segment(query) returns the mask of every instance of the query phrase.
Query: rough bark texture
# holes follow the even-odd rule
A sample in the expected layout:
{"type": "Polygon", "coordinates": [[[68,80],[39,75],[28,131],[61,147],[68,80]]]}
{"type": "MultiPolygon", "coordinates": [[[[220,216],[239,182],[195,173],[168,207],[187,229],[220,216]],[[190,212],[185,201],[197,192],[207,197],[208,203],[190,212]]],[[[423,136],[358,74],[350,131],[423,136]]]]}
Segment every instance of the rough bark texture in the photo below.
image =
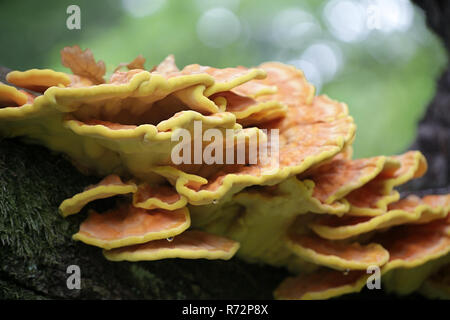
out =
{"type": "MultiPolygon", "coordinates": [[[[113,263],[104,259],[100,250],[71,240],[71,235],[76,232],[79,224],[85,215],[76,215],[63,220],[57,209],[62,200],[73,195],[98,179],[83,176],[72,167],[68,161],[44,148],[26,144],[17,140],[4,139],[0,143],[0,298],[19,299],[63,299],[67,298],[96,299],[272,299],[272,289],[288,274],[285,270],[245,263],[236,259],[227,261],[183,260],[176,259],[152,262],[130,263],[113,263]],[[69,265],[78,265],[81,269],[81,290],[69,290],[66,285],[68,275],[65,271],[69,265]]],[[[450,70],[446,70],[438,83],[438,90],[423,119],[420,123],[417,140],[413,147],[423,151],[429,160],[430,172],[417,183],[408,186],[416,190],[425,189],[427,193],[435,188],[448,189],[450,178],[450,137],[450,70]]],[[[450,42],[450,4],[446,1],[417,1],[426,11],[428,24],[443,38],[448,49],[450,42]]],[[[387,298],[376,289],[375,292],[347,296],[343,298],[361,298],[364,294],[373,298],[387,298]]],[[[107,201],[99,204],[107,206],[107,201]]]]}
{"type": "MultiPolygon", "coordinates": [[[[433,99],[430,103],[423,118],[419,123],[417,137],[411,149],[421,150],[427,158],[429,169],[425,176],[408,184],[403,187],[404,190],[411,190],[417,193],[450,193],[450,66],[447,66],[437,83],[436,93],[433,99]]],[[[444,0],[438,1],[425,0],[423,1],[415,1],[418,6],[425,10],[426,17],[428,26],[439,35],[448,51],[450,50],[450,2],[444,0]]]]}

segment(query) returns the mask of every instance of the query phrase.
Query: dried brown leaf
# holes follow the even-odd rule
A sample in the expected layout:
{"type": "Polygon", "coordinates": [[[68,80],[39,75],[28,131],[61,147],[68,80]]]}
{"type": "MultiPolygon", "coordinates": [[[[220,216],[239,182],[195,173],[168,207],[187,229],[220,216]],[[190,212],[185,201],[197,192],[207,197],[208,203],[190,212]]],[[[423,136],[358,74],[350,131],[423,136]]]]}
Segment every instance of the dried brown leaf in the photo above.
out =
{"type": "Polygon", "coordinates": [[[76,45],[72,47],[66,47],[61,50],[61,56],[62,64],[67,67],[71,69],[74,74],[83,77],[87,78],[91,80],[96,84],[100,84],[105,82],[103,76],[105,75],[106,69],[104,62],[100,61],[96,62],[90,48],[83,51],[76,45]]]}
{"type": "Polygon", "coordinates": [[[138,55],[133,61],[126,65],[129,70],[138,69],[144,69],[144,65],[146,60],[142,55],[138,55]]]}
{"type": "Polygon", "coordinates": [[[141,69],[145,70],[144,67],[144,65],[146,60],[142,55],[138,55],[134,60],[129,63],[121,63],[115,68],[114,73],[124,67],[126,67],[129,69],[127,70],[141,69]]]}
{"type": "Polygon", "coordinates": [[[176,65],[174,55],[171,54],[165,58],[160,64],[152,68],[151,72],[155,71],[163,74],[167,74],[179,72],[179,70],[177,66],[176,65]]]}

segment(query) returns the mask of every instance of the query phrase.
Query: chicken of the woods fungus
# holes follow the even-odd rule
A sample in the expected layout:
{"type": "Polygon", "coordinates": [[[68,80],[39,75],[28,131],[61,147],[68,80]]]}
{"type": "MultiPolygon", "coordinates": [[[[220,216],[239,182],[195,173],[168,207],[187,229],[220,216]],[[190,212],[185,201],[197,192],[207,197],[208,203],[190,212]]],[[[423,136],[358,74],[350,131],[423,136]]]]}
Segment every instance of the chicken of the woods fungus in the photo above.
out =
{"type": "Polygon", "coordinates": [[[418,151],[410,151],[400,155],[352,159],[352,148],[356,127],[346,105],[323,95],[316,96],[314,88],[296,67],[270,61],[254,68],[241,67],[220,69],[194,64],[179,70],[172,55],[150,70],[144,68],[145,59],[140,55],[131,62],[120,64],[107,80],[105,63],[95,60],[91,51],[74,46],[61,50],[62,64],[71,69],[72,74],[43,69],[9,72],[6,83],[0,83],[0,137],[21,137],[63,154],[83,173],[99,176],[99,182],[61,203],[59,210],[63,217],[87,211],[87,217],[72,238],[103,249],[104,258],[113,261],[149,261],[172,258],[199,259],[229,259],[235,255],[243,260],[288,268],[292,275],[273,290],[276,299],[323,299],[361,291],[371,275],[369,268],[379,268],[383,285],[386,291],[404,295],[417,291],[429,297],[450,298],[450,194],[401,197],[396,187],[424,174],[427,169],[426,158],[418,151]],[[117,205],[104,212],[83,209],[89,202],[110,197],[117,197],[117,205]],[[251,141],[266,142],[266,149],[256,147],[256,157],[250,157],[251,141]],[[181,160],[173,157],[174,149],[179,148],[183,139],[181,160]],[[214,161],[195,158],[209,152],[214,161]],[[265,160],[257,155],[271,149],[265,160]],[[239,150],[244,150],[244,157],[238,158],[239,150]]]}

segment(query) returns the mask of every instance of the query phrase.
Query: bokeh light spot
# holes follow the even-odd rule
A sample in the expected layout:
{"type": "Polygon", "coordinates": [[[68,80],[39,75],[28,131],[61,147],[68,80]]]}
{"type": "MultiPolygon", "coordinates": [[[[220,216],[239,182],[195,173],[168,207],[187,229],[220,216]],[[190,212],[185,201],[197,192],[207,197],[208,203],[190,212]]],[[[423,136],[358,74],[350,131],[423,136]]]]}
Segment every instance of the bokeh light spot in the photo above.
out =
{"type": "Polygon", "coordinates": [[[395,31],[406,31],[411,27],[414,16],[414,11],[411,3],[407,0],[370,0],[367,2],[368,28],[372,30],[375,29],[387,33],[395,31]]]}
{"type": "Polygon", "coordinates": [[[302,47],[307,40],[318,36],[321,32],[321,27],[313,15],[308,12],[298,8],[289,8],[291,9],[286,9],[278,13],[274,18],[272,24],[271,40],[278,46],[284,48],[291,48],[298,49],[302,47]]]}
{"type": "Polygon", "coordinates": [[[321,74],[321,79],[325,82],[332,80],[340,68],[342,63],[342,54],[340,50],[337,46],[332,46],[324,42],[319,42],[311,45],[305,50],[300,59],[312,63],[321,74]]]}
{"type": "Polygon", "coordinates": [[[344,42],[358,42],[363,40],[367,37],[368,31],[366,18],[367,18],[365,7],[359,2],[347,0],[335,0],[328,2],[324,9],[324,17],[331,33],[338,39],[344,42]]]}
{"type": "Polygon", "coordinates": [[[239,38],[241,31],[241,25],[237,16],[231,11],[225,8],[214,8],[205,12],[198,21],[197,26],[197,34],[202,43],[209,47],[218,48],[224,47],[234,42],[239,38]]]}
{"type": "Polygon", "coordinates": [[[240,0],[195,0],[195,3],[198,9],[202,11],[202,12],[216,7],[221,7],[226,8],[230,10],[236,10],[238,9],[240,4],[240,0]]]}
{"type": "Polygon", "coordinates": [[[302,70],[307,80],[314,85],[316,89],[316,93],[320,92],[323,82],[323,80],[320,72],[316,66],[312,63],[308,61],[300,59],[294,59],[296,60],[292,60],[288,61],[288,64],[294,65],[298,69],[302,70]]]}
{"type": "Polygon", "coordinates": [[[130,14],[135,17],[143,17],[148,16],[155,13],[160,10],[163,6],[167,0],[122,0],[122,5],[125,10],[130,14]]]}

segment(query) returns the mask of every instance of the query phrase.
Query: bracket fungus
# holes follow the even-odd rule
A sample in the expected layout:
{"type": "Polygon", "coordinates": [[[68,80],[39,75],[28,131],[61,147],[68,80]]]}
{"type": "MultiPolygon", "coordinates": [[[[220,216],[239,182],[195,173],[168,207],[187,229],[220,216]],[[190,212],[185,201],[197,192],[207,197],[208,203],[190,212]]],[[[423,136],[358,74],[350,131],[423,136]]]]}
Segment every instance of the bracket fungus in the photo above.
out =
{"type": "Polygon", "coordinates": [[[448,294],[448,269],[450,245],[450,195],[411,196],[401,199],[396,187],[424,174],[427,168],[426,160],[419,151],[410,151],[402,155],[352,159],[352,148],[356,127],[346,105],[323,95],[315,96],[315,89],[295,67],[275,62],[265,63],[255,68],[240,67],[220,69],[196,64],[178,68],[172,55],[150,70],[144,68],[145,60],[141,55],[131,62],[120,64],[107,80],[105,63],[94,59],[92,52],[75,46],[61,50],[62,62],[74,74],[45,70],[12,71],[7,77],[8,83],[0,83],[0,135],[4,137],[24,137],[28,142],[37,143],[63,154],[83,173],[100,176],[99,183],[64,201],[59,208],[63,217],[89,210],[83,208],[93,201],[113,197],[118,198],[117,206],[103,212],[91,211],[73,238],[103,249],[104,256],[111,261],[136,261],[172,258],[199,259],[229,259],[235,255],[244,260],[288,268],[294,275],[279,285],[274,294],[277,299],[313,299],[330,298],[361,290],[369,277],[366,268],[380,267],[384,287],[401,295],[417,290],[429,296],[448,294]],[[174,149],[180,154],[174,158],[174,149]]]}

